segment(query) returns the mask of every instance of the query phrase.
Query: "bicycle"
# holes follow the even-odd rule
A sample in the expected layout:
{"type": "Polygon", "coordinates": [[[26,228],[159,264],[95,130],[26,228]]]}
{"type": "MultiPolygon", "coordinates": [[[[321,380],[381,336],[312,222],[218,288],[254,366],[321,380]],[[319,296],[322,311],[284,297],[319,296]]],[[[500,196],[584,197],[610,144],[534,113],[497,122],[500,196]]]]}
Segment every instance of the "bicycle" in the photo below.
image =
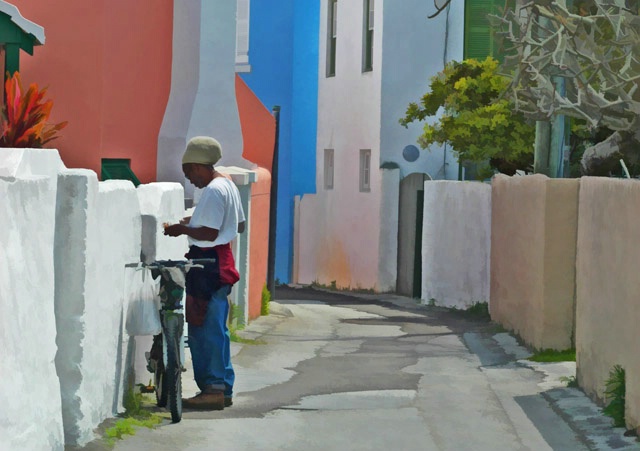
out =
{"type": "Polygon", "coordinates": [[[181,261],[165,260],[160,260],[147,264],[142,263],[128,264],[127,267],[145,268],[151,270],[153,278],[161,277],[159,295],[161,301],[160,318],[163,332],[154,336],[152,348],[148,354],[147,363],[147,370],[154,374],[154,381],[157,407],[169,407],[173,424],[180,422],[182,417],[182,388],[181,375],[183,371],[184,351],[183,333],[184,329],[184,317],[182,301],[185,293],[186,273],[192,268],[196,267],[203,268],[204,263],[213,263],[216,259],[194,259],[181,261]]]}

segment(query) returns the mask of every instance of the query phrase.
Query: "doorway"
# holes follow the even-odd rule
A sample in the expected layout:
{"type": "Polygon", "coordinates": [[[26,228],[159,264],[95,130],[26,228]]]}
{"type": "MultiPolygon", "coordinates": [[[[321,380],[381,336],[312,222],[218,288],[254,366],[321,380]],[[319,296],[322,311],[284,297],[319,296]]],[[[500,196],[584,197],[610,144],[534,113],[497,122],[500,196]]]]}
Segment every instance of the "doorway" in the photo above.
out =
{"type": "Polygon", "coordinates": [[[413,173],[400,181],[398,235],[398,270],[396,291],[400,294],[417,298],[421,298],[422,264],[422,231],[424,196],[424,182],[431,179],[427,174],[413,173]]]}

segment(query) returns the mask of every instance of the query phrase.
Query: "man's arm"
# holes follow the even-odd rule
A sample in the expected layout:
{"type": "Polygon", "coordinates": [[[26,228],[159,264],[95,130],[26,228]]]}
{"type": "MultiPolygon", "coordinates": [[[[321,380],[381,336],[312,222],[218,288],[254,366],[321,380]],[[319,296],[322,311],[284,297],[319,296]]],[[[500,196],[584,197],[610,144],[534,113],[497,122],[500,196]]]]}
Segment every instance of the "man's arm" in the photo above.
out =
{"type": "Polygon", "coordinates": [[[186,235],[194,239],[201,241],[214,241],[220,232],[216,229],[204,226],[196,227],[189,227],[183,224],[174,224],[167,226],[164,230],[164,234],[170,236],[175,237],[183,235],[186,235]]]}
{"type": "Polygon", "coordinates": [[[243,222],[239,222],[238,225],[237,232],[239,233],[243,233],[245,230],[245,221],[241,221],[243,222]]]}

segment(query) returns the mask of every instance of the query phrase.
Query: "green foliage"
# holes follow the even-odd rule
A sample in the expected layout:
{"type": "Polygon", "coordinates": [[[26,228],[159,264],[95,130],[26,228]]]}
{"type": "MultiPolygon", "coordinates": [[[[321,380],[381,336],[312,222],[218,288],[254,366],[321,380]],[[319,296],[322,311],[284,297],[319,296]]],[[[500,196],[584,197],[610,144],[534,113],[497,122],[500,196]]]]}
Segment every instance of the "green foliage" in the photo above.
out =
{"type": "Polygon", "coordinates": [[[480,319],[486,320],[490,320],[489,307],[487,302],[476,302],[465,310],[468,316],[480,319]]]}
{"type": "Polygon", "coordinates": [[[571,377],[562,376],[561,378],[560,376],[560,381],[565,383],[567,387],[575,388],[579,388],[579,384],[578,384],[576,376],[569,376],[571,377]]]}
{"type": "Polygon", "coordinates": [[[233,342],[252,345],[260,345],[265,344],[265,342],[261,340],[255,339],[249,339],[239,336],[236,329],[230,329],[230,340],[233,342]]]}
{"type": "Polygon", "coordinates": [[[615,427],[625,427],[625,398],[626,394],[625,379],[625,370],[619,365],[615,365],[610,372],[609,378],[606,382],[605,396],[609,402],[602,412],[613,419],[615,427]]]}
{"type": "Polygon", "coordinates": [[[527,359],[536,362],[557,362],[572,361],[576,361],[575,349],[568,349],[560,351],[555,350],[551,349],[544,349],[536,353],[527,359]]]}
{"type": "Polygon", "coordinates": [[[123,402],[125,409],[124,417],[118,420],[113,427],[105,429],[105,438],[108,445],[113,446],[116,440],[122,439],[124,435],[135,435],[136,428],[141,427],[153,428],[162,422],[162,417],[152,413],[144,408],[145,400],[151,405],[152,401],[136,390],[131,389],[126,392],[123,402]]]}
{"type": "Polygon", "coordinates": [[[441,145],[447,143],[453,146],[460,162],[474,162],[483,165],[480,178],[485,178],[493,169],[512,175],[517,169],[530,170],[533,163],[535,128],[521,113],[514,113],[514,107],[511,101],[501,97],[511,81],[498,73],[499,62],[491,57],[481,61],[470,59],[459,62],[454,61],[447,64],[442,72],[430,79],[430,91],[421,98],[420,104],[412,103],[408,106],[405,116],[399,122],[404,126],[416,121],[423,121],[442,112],[436,119],[425,124],[423,134],[417,139],[421,147],[426,148],[435,143],[441,145]]]}
{"type": "Polygon", "coordinates": [[[269,314],[270,308],[271,294],[268,289],[266,285],[267,284],[264,284],[261,295],[261,315],[265,316],[269,314]]]}

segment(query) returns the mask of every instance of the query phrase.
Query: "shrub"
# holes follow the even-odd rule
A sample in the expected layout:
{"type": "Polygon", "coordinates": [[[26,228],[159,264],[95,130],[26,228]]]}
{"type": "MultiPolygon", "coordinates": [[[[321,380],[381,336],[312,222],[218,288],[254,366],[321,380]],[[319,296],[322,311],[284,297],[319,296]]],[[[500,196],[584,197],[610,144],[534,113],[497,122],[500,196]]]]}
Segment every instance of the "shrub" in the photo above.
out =
{"type": "Polygon", "coordinates": [[[266,283],[263,287],[261,297],[261,315],[266,316],[264,315],[269,315],[270,306],[271,294],[267,288],[266,283]]]}
{"type": "Polygon", "coordinates": [[[610,372],[609,378],[606,382],[605,396],[609,402],[603,410],[604,414],[611,417],[613,420],[615,427],[625,427],[625,398],[626,394],[625,379],[625,370],[619,365],[615,365],[610,372]]]}
{"type": "Polygon", "coordinates": [[[5,85],[5,104],[2,110],[2,116],[0,124],[0,147],[40,148],[57,137],[57,132],[67,126],[67,121],[56,124],[47,124],[53,105],[53,100],[44,100],[47,88],[39,90],[37,84],[32,83],[26,91],[22,85],[19,73],[17,71],[11,78],[7,78],[5,85]]]}

